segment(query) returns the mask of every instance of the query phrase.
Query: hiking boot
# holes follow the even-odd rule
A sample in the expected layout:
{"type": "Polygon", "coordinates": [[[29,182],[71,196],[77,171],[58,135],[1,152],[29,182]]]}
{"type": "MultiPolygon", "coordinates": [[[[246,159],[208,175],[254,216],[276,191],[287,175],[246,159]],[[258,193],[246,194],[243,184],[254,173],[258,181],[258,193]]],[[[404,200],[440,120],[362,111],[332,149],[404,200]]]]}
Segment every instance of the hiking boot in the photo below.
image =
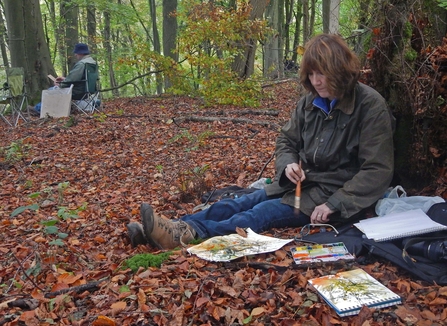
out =
{"type": "Polygon", "coordinates": [[[141,215],[144,232],[148,243],[157,248],[162,249],[172,249],[181,245],[185,246],[194,239],[196,232],[194,229],[185,222],[180,220],[174,221],[160,217],[154,214],[152,207],[149,204],[143,203],[140,208],[140,215],[141,215]]]}
{"type": "Polygon", "coordinates": [[[140,223],[132,222],[127,225],[127,229],[129,238],[130,238],[131,244],[133,248],[137,247],[139,245],[144,245],[148,243],[145,237],[143,228],[141,224],[140,223]]]}

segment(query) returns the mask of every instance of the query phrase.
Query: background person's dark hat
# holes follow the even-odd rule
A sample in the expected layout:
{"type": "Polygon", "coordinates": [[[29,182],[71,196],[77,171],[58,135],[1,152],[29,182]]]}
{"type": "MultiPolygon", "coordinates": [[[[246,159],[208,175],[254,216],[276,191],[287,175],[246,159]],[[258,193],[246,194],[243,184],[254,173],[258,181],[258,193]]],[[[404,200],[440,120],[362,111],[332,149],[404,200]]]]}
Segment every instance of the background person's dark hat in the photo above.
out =
{"type": "Polygon", "coordinates": [[[89,49],[87,44],[81,43],[79,43],[75,45],[73,53],[78,54],[90,54],[89,49]]]}

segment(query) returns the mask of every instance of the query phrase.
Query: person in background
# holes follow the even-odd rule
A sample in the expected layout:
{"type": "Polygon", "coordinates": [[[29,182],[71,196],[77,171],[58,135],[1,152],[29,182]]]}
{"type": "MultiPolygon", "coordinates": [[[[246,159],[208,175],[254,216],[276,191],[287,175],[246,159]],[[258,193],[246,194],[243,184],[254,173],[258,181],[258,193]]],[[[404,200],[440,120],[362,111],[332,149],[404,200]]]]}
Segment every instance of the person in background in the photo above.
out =
{"type": "Polygon", "coordinates": [[[300,82],[309,93],[300,99],[289,120],[281,130],[276,142],[276,175],[273,183],[264,188],[235,199],[226,199],[216,202],[206,210],[171,220],[158,216],[149,204],[143,203],[140,208],[141,222],[128,223],[127,228],[132,245],[149,244],[160,249],[170,249],[187,244],[195,238],[207,238],[235,233],[236,227],[249,228],[258,233],[274,228],[299,227],[309,224],[341,224],[364,218],[365,211],[384,195],[392,179],[394,166],[393,141],[394,119],[383,97],[372,88],[359,82],[360,70],[360,61],[340,36],[328,34],[314,36],[307,44],[300,66],[300,82]],[[297,181],[301,181],[301,205],[298,213],[294,210],[295,190],[297,181]]]}
{"type": "MultiPolygon", "coordinates": [[[[85,73],[84,71],[86,63],[96,64],[96,61],[90,56],[90,52],[87,44],[83,43],[79,43],[75,45],[73,52],[76,58],[76,62],[66,77],[56,77],[54,82],[54,86],[49,89],[60,88],[69,88],[73,83],[72,96],[72,100],[81,100],[85,93],[85,85],[82,83],[78,83],[85,78],[85,73]]],[[[30,113],[33,110],[39,114],[40,114],[41,103],[38,103],[34,108],[30,108],[30,113]]]]}
{"type": "Polygon", "coordinates": [[[65,88],[70,87],[73,83],[72,98],[74,100],[81,100],[85,93],[85,85],[82,83],[77,83],[85,78],[85,64],[88,63],[92,64],[96,64],[96,61],[90,56],[90,52],[87,44],[79,43],[75,45],[73,52],[75,56],[77,61],[66,77],[57,77],[54,85],[58,87],[65,88]]]}

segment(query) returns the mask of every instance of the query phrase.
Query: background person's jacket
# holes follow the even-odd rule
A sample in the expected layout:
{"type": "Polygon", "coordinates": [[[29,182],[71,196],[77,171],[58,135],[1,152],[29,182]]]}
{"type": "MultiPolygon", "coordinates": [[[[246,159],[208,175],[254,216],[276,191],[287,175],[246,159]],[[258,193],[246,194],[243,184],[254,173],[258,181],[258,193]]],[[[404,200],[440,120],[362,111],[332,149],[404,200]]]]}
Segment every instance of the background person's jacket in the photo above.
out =
{"type": "Polygon", "coordinates": [[[82,98],[85,93],[85,84],[78,82],[85,79],[85,74],[84,72],[86,63],[96,64],[96,62],[90,55],[86,55],[75,64],[66,77],[63,82],[60,83],[60,87],[63,88],[70,87],[71,84],[73,84],[72,99],[79,100],[82,98]]]}

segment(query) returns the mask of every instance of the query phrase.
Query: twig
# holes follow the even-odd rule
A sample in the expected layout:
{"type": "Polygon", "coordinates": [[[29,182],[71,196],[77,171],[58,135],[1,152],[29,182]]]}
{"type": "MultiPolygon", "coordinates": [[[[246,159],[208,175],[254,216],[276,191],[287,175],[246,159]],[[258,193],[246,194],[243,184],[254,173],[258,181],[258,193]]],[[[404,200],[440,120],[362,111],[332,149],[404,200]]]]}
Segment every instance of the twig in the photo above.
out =
{"type": "Polygon", "coordinates": [[[275,152],[273,152],[271,157],[269,159],[264,165],[260,172],[258,179],[258,180],[261,179],[262,175],[264,171],[268,165],[273,159],[275,156],[275,152]]]}
{"type": "Polygon", "coordinates": [[[37,288],[42,291],[44,291],[33,281],[35,280],[31,279],[22,265],[20,261],[15,255],[12,251],[10,251],[15,260],[18,262],[20,268],[24,273],[24,274],[29,281],[37,288]]]}

